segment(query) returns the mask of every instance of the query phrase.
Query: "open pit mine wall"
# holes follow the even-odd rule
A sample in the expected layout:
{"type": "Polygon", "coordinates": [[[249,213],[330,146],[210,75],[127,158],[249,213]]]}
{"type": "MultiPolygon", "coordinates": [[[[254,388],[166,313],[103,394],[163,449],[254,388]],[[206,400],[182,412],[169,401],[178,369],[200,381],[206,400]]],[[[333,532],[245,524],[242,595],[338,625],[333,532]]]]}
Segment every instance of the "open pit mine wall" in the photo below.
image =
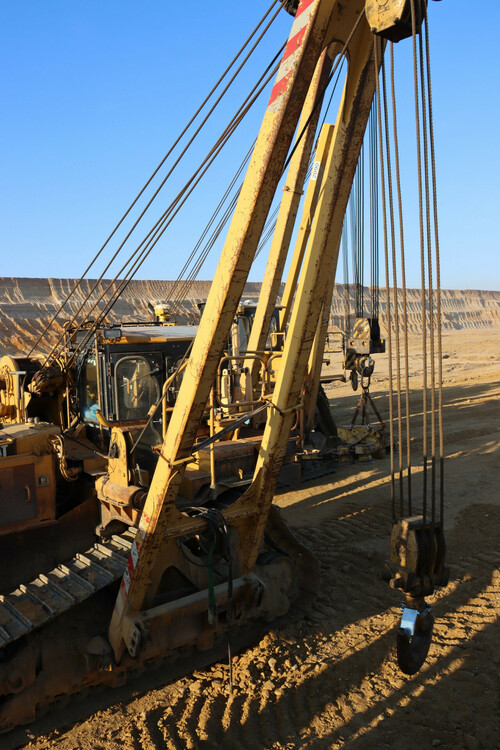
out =
{"type": "MultiPolygon", "coordinates": [[[[0,354],[22,355],[28,352],[77,283],[74,279],[0,278],[0,354]]],[[[449,330],[496,327],[500,325],[500,292],[473,290],[442,290],[442,316],[444,329],[449,330]]],[[[151,314],[148,303],[169,302],[176,282],[135,280],[129,283],[107,317],[109,322],[133,320],[151,320],[151,314]]],[[[43,342],[38,348],[38,352],[46,352],[61,334],[63,324],[75,314],[97,282],[88,279],[83,281],[73,294],[43,342]]],[[[206,300],[212,282],[199,281],[192,283],[185,299],[172,307],[173,316],[178,323],[196,322],[198,318],[198,302],[206,300]]],[[[411,289],[407,291],[408,303],[408,326],[410,333],[421,331],[420,290],[411,289]]],[[[343,284],[335,287],[330,319],[330,326],[344,328],[345,295],[343,284]]],[[[95,318],[98,310],[91,311],[93,304],[108,288],[110,282],[102,280],[97,286],[85,308],[87,318],[95,318]]],[[[249,282],[242,299],[257,301],[261,284],[249,282]]],[[[380,291],[380,317],[382,330],[385,326],[386,309],[385,293],[380,291]]],[[[370,292],[366,289],[364,295],[367,313],[369,314],[370,292]]],[[[399,306],[402,314],[402,297],[400,293],[399,306]]],[[[351,306],[353,310],[353,295],[351,290],[351,306]]],[[[106,297],[114,290],[112,285],[106,297]]]]}
{"type": "MultiPolygon", "coordinates": [[[[441,313],[443,330],[453,330],[483,328],[491,328],[500,326],[500,291],[468,290],[446,290],[441,290],[441,313]]],[[[422,302],[420,289],[407,289],[407,308],[408,332],[413,333],[420,333],[422,329],[422,302]]],[[[335,288],[330,316],[330,328],[344,328],[345,312],[345,286],[339,283],[335,288]]],[[[379,301],[379,319],[382,330],[387,329],[387,302],[385,290],[380,290],[379,301]]],[[[365,315],[369,315],[371,308],[370,290],[364,288],[364,305],[365,315]]],[[[402,290],[398,289],[399,326],[403,327],[403,301],[402,290]]],[[[351,317],[355,316],[354,289],[350,286],[349,293],[351,317]]],[[[391,323],[394,330],[394,310],[393,291],[391,288],[391,323]]],[[[434,310],[436,306],[436,298],[434,294],[434,310]]],[[[429,310],[429,303],[427,299],[427,311],[429,310]]],[[[427,325],[429,321],[427,312],[427,325]]]]}

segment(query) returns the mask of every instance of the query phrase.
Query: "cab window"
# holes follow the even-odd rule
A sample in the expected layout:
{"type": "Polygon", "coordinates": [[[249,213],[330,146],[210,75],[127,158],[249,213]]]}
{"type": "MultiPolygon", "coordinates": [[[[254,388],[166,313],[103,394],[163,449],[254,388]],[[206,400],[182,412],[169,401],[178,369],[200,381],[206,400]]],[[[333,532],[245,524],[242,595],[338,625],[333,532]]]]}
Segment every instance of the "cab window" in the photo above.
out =
{"type": "Polygon", "coordinates": [[[99,408],[96,359],[94,354],[87,356],[84,364],[81,379],[81,409],[83,420],[98,423],[95,411],[99,408]]]}
{"type": "Polygon", "coordinates": [[[277,346],[277,340],[276,333],[278,329],[278,324],[275,314],[271,319],[269,331],[266,342],[266,348],[270,350],[274,350],[277,346]]]}
{"type": "Polygon", "coordinates": [[[143,419],[147,417],[150,407],[160,399],[160,387],[155,375],[158,371],[147,359],[141,356],[127,356],[122,358],[116,363],[114,377],[115,385],[117,420],[122,421],[143,419]]]}

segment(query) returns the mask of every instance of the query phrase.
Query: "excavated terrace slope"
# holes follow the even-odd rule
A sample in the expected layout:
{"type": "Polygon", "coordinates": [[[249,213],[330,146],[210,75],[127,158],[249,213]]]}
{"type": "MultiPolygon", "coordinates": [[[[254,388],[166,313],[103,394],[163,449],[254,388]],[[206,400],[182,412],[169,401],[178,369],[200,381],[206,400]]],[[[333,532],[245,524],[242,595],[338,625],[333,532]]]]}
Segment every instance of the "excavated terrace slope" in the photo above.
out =
{"type": "MultiPolygon", "coordinates": [[[[0,278],[0,352],[19,356],[28,352],[76,284],[75,279],[11,278],[0,278]]],[[[458,329],[491,328],[500,325],[500,292],[475,290],[442,290],[443,325],[445,330],[458,329]]],[[[142,319],[150,319],[149,303],[168,301],[174,285],[173,281],[138,281],[130,281],[107,319],[113,322],[142,319]]],[[[195,322],[198,317],[197,303],[206,299],[211,281],[198,281],[193,283],[186,298],[173,310],[178,323],[195,322]]],[[[51,342],[56,341],[62,330],[62,324],[74,314],[92,290],[95,280],[85,280],[73,294],[49,336],[45,336],[39,351],[47,350],[51,342]]],[[[420,291],[412,288],[408,293],[408,328],[412,333],[421,330],[420,291]]],[[[344,303],[344,285],[336,285],[331,314],[331,325],[343,327],[344,303]]],[[[244,299],[257,300],[260,283],[248,283],[245,288],[244,299]]],[[[107,289],[110,282],[100,281],[92,297],[95,301],[107,289]]],[[[384,293],[380,300],[381,322],[384,327],[385,312],[384,293]]],[[[93,303],[87,302],[87,318],[96,318],[96,311],[90,311],[93,303]]],[[[366,289],[365,299],[369,300],[369,293],[366,289]]]]}

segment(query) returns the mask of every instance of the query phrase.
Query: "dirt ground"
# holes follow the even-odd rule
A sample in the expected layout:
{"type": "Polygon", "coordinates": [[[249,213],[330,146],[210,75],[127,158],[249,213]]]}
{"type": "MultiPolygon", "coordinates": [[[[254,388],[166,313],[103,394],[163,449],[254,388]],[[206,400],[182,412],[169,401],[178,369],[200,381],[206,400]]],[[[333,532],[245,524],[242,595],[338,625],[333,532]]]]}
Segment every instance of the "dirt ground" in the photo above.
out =
{"type": "MultiPolygon", "coordinates": [[[[96,712],[80,721],[51,731],[29,728],[25,745],[33,750],[91,748],[95,750],[138,749],[230,748],[236,750],[280,750],[296,748],[351,748],[355,750],[425,748],[492,750],[500,747],[500,628],[500,497],[498,475],[500,368],[500,329],[446,333],[443,340],[445,444],[446,463],[445,503],[448,562],[452,570],[449,584],[430,599],[437,622],[427,663],[415,677],[405,677],[398,669],[395,657],[395,631],[399,622],[401,598],[382,580],[391,526],[388,458],[369,464],[342,464],[334,474],[303,484],[298,491],[281,493],[277,499],[287,521],[315,552],[321,567],[320,593],[308,616],[272,629],[258,643],[234,658],[235,690],[228,696],[228,666],[222,663],[96,712]]],[[[421,370],[417,339],[411,339],[411,405],[415,417],[414,450],[416,456],[421,441],[420,415],[422,399],[419,389],[421,370]]],[[[348,385],[334,384],[327,391],[337,422],[347,422],[358,399],[348,385]]],[[[387,414],[386,358],[380,355],[372,388],[378,407],[387,414]]],[[[414,472],[415,497],[422,473],[414,472]]]]}

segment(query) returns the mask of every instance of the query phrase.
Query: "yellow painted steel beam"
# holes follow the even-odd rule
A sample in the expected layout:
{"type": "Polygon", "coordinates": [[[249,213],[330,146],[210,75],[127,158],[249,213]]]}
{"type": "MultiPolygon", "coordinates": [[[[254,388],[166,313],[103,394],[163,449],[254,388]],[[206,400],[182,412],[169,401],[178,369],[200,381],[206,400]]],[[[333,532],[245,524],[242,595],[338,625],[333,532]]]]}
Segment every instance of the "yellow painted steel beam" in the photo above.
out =
{"type": "Polygon", "coordinates": [[[282,299],[283,308],[280,312],[280,331],[285,332],[287,326],[301,268],[310,234],[313,218],[316,208],[328,153],[333,137],[334,125],[324,125],[319,136],[315,160],[304,202],[303,211],[289,272],[282,299]]]}
{"type": "MultiPolygon", "coordinates": [[[[151,605],[156,593],[156,583],[162,577],[156,566],[161,559],[165,529],[183,518],[176,507],[175,502],[185,465],[189,459],[204,410],[259,240],[318,60],[327,43],[327,33],[335,10],[342,14],[343,3],[332,0],[302,0],[296,14],[289,39],[241,191],[175,406],[148,494],[130,559],[123,578],[109,628],[109,638],[118,661],[124,650],[123,631],[128,615],[151,605]]],[[[356,7],[358,15],[363,9],[363,0],[352,0],[350,7],[356,7]]]]}
{"type": "MultiPolygon", "coordinates": [[[[252,570],[258,554],[290,430],[295,417],[294,409],[298,407],[314,339],[324,304],[330,304],[328,297],[333,284],[344,216],[375,89],[374,43],[380,45],[380,40],[375,40],[366,24],[360,24],[350,46],[348,73],[334,132],[332,146],[328,157],[314,219],[293,307],[282,359],[256,467],[253,483],[239,502],[258,507],[258,513],[248,521],[248,528],[243,543],[241,562],[242,573],[252,570]]],[[[345,19],[349,14],[346,7],[343,18],[349,29],[353,26],[345,19]]]]}
{"type": "MultiPolygon", "coordinates": [[[[312,427],[320,383],[321,371],[325,348],[334,287],[336,267],[336,261],[325,292],[322,311],[309,361],[307,378],[308,390],[308,401],[305,406],[304,427],[306,431],[312,427]]],[[[365,109],[365,118],[358,117],[356,140],[363,139],[368,119],[369,111],[367,117],[365,109]]],[[[375,93],[375,77],[373,77],[373,89],[371,93],[368,83],[365,88],[365,103],[368,97],[371,102],[375,93]]],[[[381,61],[386,42],[378,38],[377,42],[380,50],[378,58],[381,61]]],[[[337,260],[341,238],[341,229],[339,234],[331,240],[337,242],[337,260]]],[[[347,206],[346,202],[344,214],[347,206]]]]}
{"type": "MultiPolygon", "coordinates": [[[[270,249],[248,345],[248,351],[260,351],[264,348],[277,298],[290,243],[303,190],[304,182],[317,130],[324,90],[332,64],[332,50],[325,49],[319,59],[304,105],[298,126],[295,150],[291,158],[270,249]]],[[[258,373],[258,362],[254,360],[243,363],[252,370],[252,380],[254,384],[258,373]]]]}
{"type": "MultiPolygon", "coordinates": [[[[330,300],[329,305],[326,301],[323,305],[308,364],[308,372],[306,378],[308,396],[304,408],[304,430],[306,434],[312,428],[314,420],[320,384],[321,373],[328,329],[332,296],[334,287],[337,263],[335,263],[335,267],[330,275],[328,288],[325,296],[325,300],[330,300]]],[[[337,260],[339,250],[337,248],[337,260]]]]}

